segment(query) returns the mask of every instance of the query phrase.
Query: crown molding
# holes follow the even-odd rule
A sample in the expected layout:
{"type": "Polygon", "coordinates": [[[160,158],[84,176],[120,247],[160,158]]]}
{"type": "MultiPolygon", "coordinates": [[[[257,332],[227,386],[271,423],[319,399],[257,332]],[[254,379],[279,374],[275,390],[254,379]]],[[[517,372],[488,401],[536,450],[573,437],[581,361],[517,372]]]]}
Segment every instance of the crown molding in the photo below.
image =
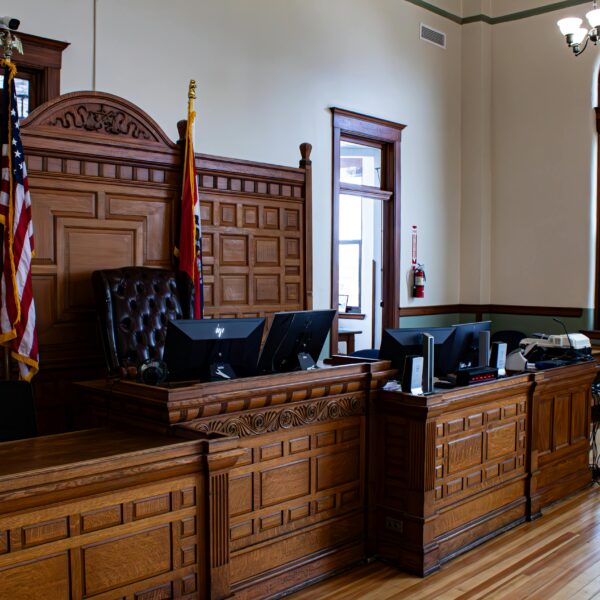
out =
{"type": "Polygon", "coordinates": [[[484,14],[473,15],[468,17],[462,17],[449,12],[434,5],[424,0],[405,0],[408,2],[460,25],[481,22],[492,25],[519,20],[548,13],[583,4],[589,4],[590,0],[564,0],[536,8],[525,10],[496,17],[492,17],[484,14]]]}

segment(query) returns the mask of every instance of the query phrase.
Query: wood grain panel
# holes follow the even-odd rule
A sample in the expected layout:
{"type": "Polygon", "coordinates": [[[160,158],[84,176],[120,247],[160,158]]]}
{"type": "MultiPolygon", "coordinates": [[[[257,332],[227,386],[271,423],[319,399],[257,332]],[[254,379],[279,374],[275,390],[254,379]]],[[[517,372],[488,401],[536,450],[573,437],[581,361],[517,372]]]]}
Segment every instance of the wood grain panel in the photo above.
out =
{"type": "MultiPolygon", "coordinates": [[[[135,265],[171,267],[181,185],[181,146],[172,142],[149,116],[125,99],[99,92],[79,92],[59,97],[39,107],[22,123],[21,132],[28,163],[37,253],[33,263],[33,280],[37,304],[42,376],[45,395],[53,384],[52,396],[66,403],[70,395],[69,383],[74,377],[101,376],[105,372],[89,281],[92,270],[135,265]]],[[[197,154],[196,164],[199,175],[205,268],[205,296],[207,316],[239,316],[253,312],[265,317],[278,310],[300,310],[312,307],[311,222],[311,174],[310,145],[302,145],[299,169],[197,154]],[[272,279],[254,280],[255,265],[262,275],[272,279]],[[284,241],[293,248],[289,257],[284,257],[284,241]],[[256,311],[256,297],[264,310],[256,311]],[[293,266],[296,272],[289,276],[287,269],[293,266]]],[[[57,412],[41,411],[40,430],[47,432],[65,427],[64,409],[57,412]]],[[[36,381],[36,402],[42,402],[36,381]]]]}
{"type": "Polygon", "coordinates": [[[70,586],[68,553],[64,552],[50,557],[44,557],[6,568],[0,568],[0,600],[37,600],[43,598],[52,598],[68,600],[70,596],[70,586]]]}
{"type": "Polygon", "coordinates": [[[171,549],[170,530],[168,526],[162,526],[158,528],[93,546],[83,547],[83,559],[85,584],[84,588],[86,595],[91,595],[151,577],[169,571],[171,567],[171,549]],[[127,562],[122,561],[124,556],[130,557],[127,562]]]}
{"type": "Polygon", "coordinates": [[[266,507],[290,500],[309,493],[310,489],[310,462],[307,460],[301,460],[269,469],[261,472],[261,506],[266,507]]]}

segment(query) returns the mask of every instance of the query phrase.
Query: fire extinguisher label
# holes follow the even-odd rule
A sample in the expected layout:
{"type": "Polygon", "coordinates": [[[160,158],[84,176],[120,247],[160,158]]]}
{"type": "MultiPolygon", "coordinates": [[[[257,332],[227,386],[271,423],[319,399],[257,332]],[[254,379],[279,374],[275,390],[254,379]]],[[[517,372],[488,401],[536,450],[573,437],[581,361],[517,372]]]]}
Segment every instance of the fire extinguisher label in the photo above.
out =
{"type": "Polygon", "coordinates": [[[424,276],[420,275],[419,276],[415,276],[415,285],[420,286],[424,286],[425,282],[424,276]]]}

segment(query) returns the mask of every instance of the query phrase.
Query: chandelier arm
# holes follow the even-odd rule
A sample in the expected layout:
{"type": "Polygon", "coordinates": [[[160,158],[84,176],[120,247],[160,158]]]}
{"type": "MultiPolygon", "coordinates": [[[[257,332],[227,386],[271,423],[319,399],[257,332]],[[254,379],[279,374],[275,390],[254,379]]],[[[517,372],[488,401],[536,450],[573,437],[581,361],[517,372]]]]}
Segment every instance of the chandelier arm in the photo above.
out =
{"type": "Polygon", "coordinates": [[[586,37],[585,43],[582,49],[574,52],[574,53],[576,57],[583,53],[586,49],[589,43],[590,40],[589,33],[586,37]]]}

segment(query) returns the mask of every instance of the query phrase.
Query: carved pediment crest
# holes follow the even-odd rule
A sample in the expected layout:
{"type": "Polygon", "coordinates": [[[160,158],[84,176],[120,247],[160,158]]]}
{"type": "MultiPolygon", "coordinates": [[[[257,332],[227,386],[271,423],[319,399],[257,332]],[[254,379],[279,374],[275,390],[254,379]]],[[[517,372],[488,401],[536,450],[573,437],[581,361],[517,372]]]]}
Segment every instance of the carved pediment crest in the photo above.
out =
{"type": "Polygon", "coordinates": [[[50,125],[70,129],[83,129],[87,131],[94,131],[103,132],[114,135],[122,135],[136,139],[147,140],[154,138],[144,125],[125,112],[102,104],[96,105],[81,105],[70,108],[64,112],[53,117],[50,121],[50,125]]]}

